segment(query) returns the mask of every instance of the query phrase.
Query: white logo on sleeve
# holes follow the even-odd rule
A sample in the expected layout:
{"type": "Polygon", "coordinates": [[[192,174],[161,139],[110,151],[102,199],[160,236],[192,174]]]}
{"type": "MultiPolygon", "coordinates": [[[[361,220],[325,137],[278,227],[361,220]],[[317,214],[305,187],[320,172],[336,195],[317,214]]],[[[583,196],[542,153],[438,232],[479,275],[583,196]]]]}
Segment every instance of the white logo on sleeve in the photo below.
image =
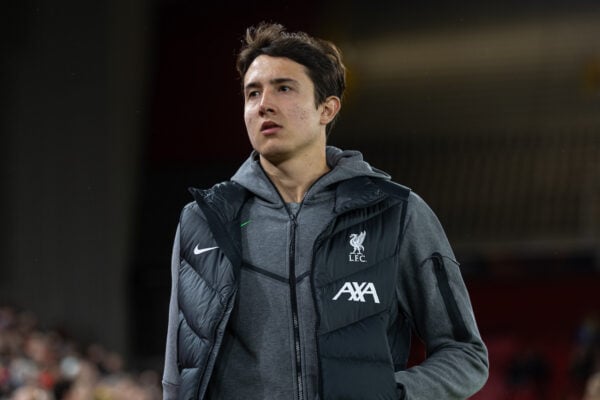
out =
{"type": "Polygon", "coordinates": [[[365,297],[367,295],[371,295],[375,303],[379,304],[380,303],[378,295],[375,287],[372,282],[345,282],[343,286],[333,298],[334,301],[338,299],[341,295],[345,293],[349,294],[348,301],[366,302],[365,297]]]}
{"type": "Polygon", "coordinates": [[[353,247],[353,251],[349,255],[349,262],[360,262],[364,263],[367,262],[366,258],[364,254],[364,248],[363,243],[365,239],[366,235],[366,231],[362,231],[362,232],[358,234],[354,233],[350,234],[349,244],[353,247]]]}

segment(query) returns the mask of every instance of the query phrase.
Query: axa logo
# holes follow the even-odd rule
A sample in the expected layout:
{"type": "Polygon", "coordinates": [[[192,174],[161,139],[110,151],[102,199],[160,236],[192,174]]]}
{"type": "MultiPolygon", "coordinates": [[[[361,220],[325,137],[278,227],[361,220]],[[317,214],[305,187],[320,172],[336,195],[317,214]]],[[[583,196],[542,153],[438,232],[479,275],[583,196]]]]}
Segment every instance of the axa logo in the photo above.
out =
{"type": "Polygon", "coordinates": [[[349,255],[349,262],[360,262],[364,263],[367,262],[366,257],[364,254],[365,249],[363,245],[366,235],[366,231],[363,231],[358,234],[354,233],[350,234],[350,238],[349,243],[353,248],[352,252],[349,255]]]}
{"type": "Polygon", "coordinates": [[[343,286],[337,293],[332,300],[336,301],[341,296],[344,294],[348,294],[349,296],[348,301],[362,302],[366,302],[365,295],[371,295],[374,302],[378,304],[380,303],[378,295],[375,286],[372,282],[345,282],[343,286]]]}

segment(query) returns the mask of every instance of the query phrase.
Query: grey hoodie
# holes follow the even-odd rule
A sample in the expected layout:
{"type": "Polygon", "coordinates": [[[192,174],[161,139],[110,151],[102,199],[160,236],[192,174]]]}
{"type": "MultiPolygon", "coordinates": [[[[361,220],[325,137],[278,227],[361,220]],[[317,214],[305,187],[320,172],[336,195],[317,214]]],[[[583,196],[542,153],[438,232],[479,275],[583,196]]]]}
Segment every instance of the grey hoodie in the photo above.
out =
{"type": "MultiPolygon", "coordinates": [[[[315,334],[316,316],[309,279],[314,240],[332,219],[336,183],[362,175],[390,180],[389,175],[377,170],[364,161],[360,153],[327,147],[327,161],[332,170],[313,184],[300,204],[285,203],[260,166],[254,152],[231,179],[253,193],[242,210],[242,250],[245,264],[240,274],[237,298],[207,392],[207,399],[318,399],[318,365],[315,334]],[[295,218],[295,270],[290,272],[291,226],[295,218]],[[292,301],[297,304],[297,321],[292,314],[292,301]],[[299,338],[294,338],[295,324],[298,328],[299,338]],[[296,283],[292,289],[290,273],[296,283]]],[[[464,398],[480,388],[487,375],[487,354],[476,327],[468,297],[456,263],[449,273],[456,299],[473,339],[472,343],[447,343],[447,327],[437,326],[443,321],[444,303],[424,289],[422,284],[436,286],[431,277],[422,275],[423,266],[435,251],[454,261],[454,256],[437,218],[417,195],[410,195],[402,260],[411,260],[414,269],[405,268],[398,291],[399,301],[413,322],[418,333],[426,340],[430,356],[423,365],[397,373],[396,378],[408,399],[464,398]]],[[[177,292],[177,277],[179,265],[178,240],[176,236],[172,264],[173,281],[164,376],[164,399],[175,399],[179,380],[176,358],[177,292]]]]}

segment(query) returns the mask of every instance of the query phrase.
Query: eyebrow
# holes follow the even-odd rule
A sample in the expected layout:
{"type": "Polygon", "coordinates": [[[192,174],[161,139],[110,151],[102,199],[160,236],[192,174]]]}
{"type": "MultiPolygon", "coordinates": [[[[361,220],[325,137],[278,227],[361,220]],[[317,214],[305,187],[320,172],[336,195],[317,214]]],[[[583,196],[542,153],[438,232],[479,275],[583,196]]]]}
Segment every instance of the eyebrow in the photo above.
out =
{"type": "MultiPolygon", "coordinates": [[[[283,77],[284,78],[276,78],[269,81],[269,84],[274,85],[285,83],[293,83],[297,84],[299,82],[296,80],[291,78],[287,78],[283,77]]],[[[244,86],[244,90],[247,91],[248,89],[252,89],[257,88],[263,86],[258,82],[250,82],[244,86]]]]}

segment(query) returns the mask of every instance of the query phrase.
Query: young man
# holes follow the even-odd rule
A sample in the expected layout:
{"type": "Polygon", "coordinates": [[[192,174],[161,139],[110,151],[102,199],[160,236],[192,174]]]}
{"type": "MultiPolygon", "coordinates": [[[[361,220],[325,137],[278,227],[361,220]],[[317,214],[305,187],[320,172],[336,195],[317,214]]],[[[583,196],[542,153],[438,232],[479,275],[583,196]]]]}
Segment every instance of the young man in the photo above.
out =
{"type": "Polygon", "coordinates": [[[390,176],[370,166],[359,153],[326,146],[326,135],[340,110],[346,75],[338,49],[331,43],[300,33],[289,33],[277,24],[263,24],[248,30],[236,64],[243,83],[245,124],[254,152],[230,180],[205,191],[192,189],[196,201],[187,205],[182,212],[174,244],[172,293],[163,386],[165,399],[358,399],[463,399],[478,391],[486,380],[488,368],[486,349],[480,337],[459,268],[439,221],[419,196],[390,181],[390,176]],[[426,344],[427,358],[421,365],[406,369],[412,327],[426,344]]]}

